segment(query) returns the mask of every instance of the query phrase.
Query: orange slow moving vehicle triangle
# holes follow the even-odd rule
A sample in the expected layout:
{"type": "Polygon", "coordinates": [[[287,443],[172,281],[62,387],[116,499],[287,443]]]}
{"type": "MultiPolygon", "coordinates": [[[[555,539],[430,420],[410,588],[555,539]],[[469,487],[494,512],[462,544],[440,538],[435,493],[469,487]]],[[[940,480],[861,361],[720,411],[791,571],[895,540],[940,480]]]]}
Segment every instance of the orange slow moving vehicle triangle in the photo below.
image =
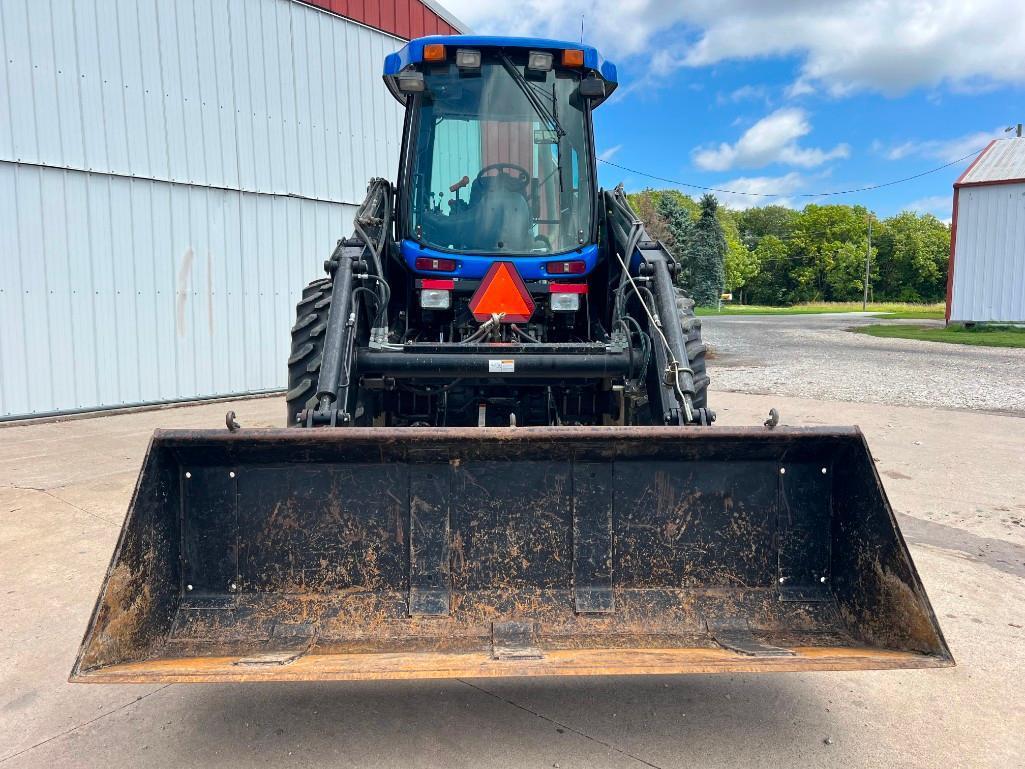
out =
{"type": "Polygon", "coordinates": [[[469,308],[477,321],[485,321],[493,314],[504,314],[502,322],[506,323],[527,322],[535,310],[535,304],[522,279],[511,262],[495,262],[489,269],[470,301],[469,308]]]}

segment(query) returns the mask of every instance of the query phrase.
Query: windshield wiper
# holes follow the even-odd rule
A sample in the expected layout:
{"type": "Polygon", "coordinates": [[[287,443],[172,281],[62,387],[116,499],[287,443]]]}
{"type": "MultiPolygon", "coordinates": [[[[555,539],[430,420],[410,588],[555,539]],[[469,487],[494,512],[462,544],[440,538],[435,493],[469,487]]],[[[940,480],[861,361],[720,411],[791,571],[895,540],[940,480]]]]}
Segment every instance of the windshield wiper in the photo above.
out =
{"type": "Polygon", "coordinates": [[[566,132],[553,112],[549,110],[539,98],[534,90],[524,77],[506,55],[502,54],[500,58],[504,67],[533,107],[538,115],[545,121],[552,125],[559,138],[566,136],[566,132]]]}

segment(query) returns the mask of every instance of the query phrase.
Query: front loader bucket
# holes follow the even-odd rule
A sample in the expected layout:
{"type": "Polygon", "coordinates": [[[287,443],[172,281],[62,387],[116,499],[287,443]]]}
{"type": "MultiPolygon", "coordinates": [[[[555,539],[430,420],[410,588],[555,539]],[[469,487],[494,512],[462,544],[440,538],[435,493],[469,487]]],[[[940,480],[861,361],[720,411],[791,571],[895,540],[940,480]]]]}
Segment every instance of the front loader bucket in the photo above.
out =
{"type": "Polygon", "coordinates": [[[558,428],[491,429],[313,429],[225,431],[158,431],[152,440],[129,513],[71,677],[74,681],[135,682],[420,678],[526,675],[571,675],[935,667],[954,664],[860,433],[856,428],[558,428]]]}

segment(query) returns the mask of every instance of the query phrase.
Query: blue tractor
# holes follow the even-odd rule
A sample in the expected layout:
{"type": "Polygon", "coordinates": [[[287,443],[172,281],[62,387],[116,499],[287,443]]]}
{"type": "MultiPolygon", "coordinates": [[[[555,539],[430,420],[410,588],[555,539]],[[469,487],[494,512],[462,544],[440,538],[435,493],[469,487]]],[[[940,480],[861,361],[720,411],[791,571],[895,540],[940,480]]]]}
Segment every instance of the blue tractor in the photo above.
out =
{"type": "Polygon", "coordinates": [[[616,69],[589,46],[539,39],[458,36],[415,39],[385,60],[384,84],[406,108],[397,183],[374,178],[355,217],[353,237],[341,240],[299,302],[288,364],[287,429],[240,429],[229,413],[228,430],[157,431],[71,679],[98,682],[235,681],[936,667],[952,660],[858,428],[713,427],[700,325],[691,299],[674,285],[683,260],[650,237],[621,190],[598,189],[591,114],[617,87],[616,69]]]}
{"type": "Polygon", "coordinates": [[[407,107],[397,185],[375,178],[356,217],[356,237],[340,243],[328,266],[330,276],[310,285],[299,306],[289,364],[288,421],[290,425],[468,426],[637,425],[710,425],[716,416],[708,407],[705,350],[691,300],[673,286],[679,263],[646,232],[620,189],[605,193],[598,188],[591,114],[617,87],[616,68],[590,47],[545,40],[475,37],[417,39],[386,59],[384,77],[388,90],[407,107]]]}

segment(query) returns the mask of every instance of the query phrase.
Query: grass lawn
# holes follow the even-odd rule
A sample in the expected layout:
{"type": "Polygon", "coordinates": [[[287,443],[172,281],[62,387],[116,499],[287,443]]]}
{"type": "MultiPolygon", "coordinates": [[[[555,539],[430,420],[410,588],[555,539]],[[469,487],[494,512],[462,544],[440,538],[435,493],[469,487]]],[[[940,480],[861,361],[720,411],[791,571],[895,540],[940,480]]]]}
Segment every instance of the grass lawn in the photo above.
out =
{"type": "Polygon", "coordinates": [[[945,305],[940,305],[935,309],[928,305],[924,305],[918,309],[914,309],[890,311],[885,311],[878,317],[888,319],[920,319],[945,320],[945,305]]]}
{"type": "Polygon", "coordinates": [[[978,326],[967,328],[959,324],[953,324],[945,328],[908,325],[875,324],[852,329],[856,332],[884,338],[898,338],[950,343],[1007,348],[1025,348],[1025,328],[1002,326],[978,326]]]}
{"type": "MultiPolygon", "coordinates": [[[[697,316],[729,315],[782,315],[860,312],[862,307],[860,302],[819,302],[783,307],[724,304],[720,313],[716,308],[697,307],[697,316]]],[[[944,319],[945,304],[875,303],[868,303],[868,311],[882,313],[879,317],[890,318],[931,319],[944,319]]]]}

